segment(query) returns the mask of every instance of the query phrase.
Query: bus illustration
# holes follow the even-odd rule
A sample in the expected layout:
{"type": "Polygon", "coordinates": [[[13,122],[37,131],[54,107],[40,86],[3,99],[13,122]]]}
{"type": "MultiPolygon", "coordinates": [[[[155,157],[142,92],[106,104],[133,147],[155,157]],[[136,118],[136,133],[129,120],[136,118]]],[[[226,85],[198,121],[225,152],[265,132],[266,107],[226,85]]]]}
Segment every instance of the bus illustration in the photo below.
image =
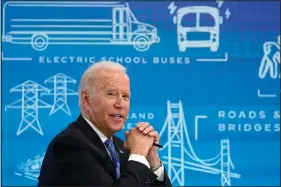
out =
{"type": "Polygon", "coordinates": [[[3,10],[3,20],[2,41],[17,44],[30,44],[34,50],[43,51],[50,45],[132,45],[138,51],[143,52],[148,50],[152,44],[160,42],[156,27],[152,25],[138,21],[129,7],[128,3],[124,2],[86,2],[49,1],[13,1],[5,3],[3,10]]]}
{"type": "Polygon", "coordinates": [[[209,47],[212,52],[217,52],[219,45],[219,27],[222,22],[222,17],[219,16],[219,11],[216,7],[202,6],[189,6],[178,9],[177,14],[173,19],[174,24],[176,24],[177,28],[177,39],[180,52],[185,52],[188,47],[190,48],[209,47]]]}

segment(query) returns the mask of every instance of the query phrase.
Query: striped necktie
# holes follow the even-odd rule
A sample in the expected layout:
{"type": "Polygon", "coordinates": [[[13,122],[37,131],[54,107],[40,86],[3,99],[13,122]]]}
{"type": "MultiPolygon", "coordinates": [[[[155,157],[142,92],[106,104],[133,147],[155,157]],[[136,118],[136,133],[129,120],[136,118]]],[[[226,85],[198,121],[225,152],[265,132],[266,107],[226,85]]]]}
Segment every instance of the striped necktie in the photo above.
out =
{"type": "Polygon", "coordinates": [[[111,139],[107,139],[105,142],[105,144],[110,154],[110,157],[114,164],[116,168],[116,172],[117,180],[120,176],[120,162],[119,157],[117,151],[116,151],[112,140],[111,139]]]}

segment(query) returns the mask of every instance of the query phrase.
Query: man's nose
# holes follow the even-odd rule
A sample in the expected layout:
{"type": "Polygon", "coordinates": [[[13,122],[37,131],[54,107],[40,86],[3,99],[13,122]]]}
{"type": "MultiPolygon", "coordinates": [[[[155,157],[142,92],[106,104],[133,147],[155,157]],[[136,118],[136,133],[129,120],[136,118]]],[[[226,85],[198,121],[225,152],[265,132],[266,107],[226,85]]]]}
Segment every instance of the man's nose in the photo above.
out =
{"type": "Polygon", "coordinates": [[[119,94],[116,98],[115,107],[122,108],[123,106],[123,102],[124,104],[122,96],[120,95],[119,94]]]}

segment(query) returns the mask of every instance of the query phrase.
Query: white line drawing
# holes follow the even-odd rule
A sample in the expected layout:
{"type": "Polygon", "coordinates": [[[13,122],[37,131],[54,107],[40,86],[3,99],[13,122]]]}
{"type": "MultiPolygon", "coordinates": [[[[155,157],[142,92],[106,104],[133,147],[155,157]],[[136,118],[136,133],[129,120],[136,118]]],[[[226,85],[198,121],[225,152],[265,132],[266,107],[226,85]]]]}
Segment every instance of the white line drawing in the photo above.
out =
{"type": "Polygon", "coordinates": [[[227,8],[226,12],[225,10],[225,15],[226,19],[230,19],[229,18],[231,14],[231,13],[229,8],[227,8]]]}
{"type": "Polygon", "coordinates": [[[214,59],[208,58],[204,59],[200,58],[196,59],[197,62],[227,62],[228,60],[228,54],[226,51],[224,58],[222,59],[214,59]]]}
{"type": "Polygon", "coordinates": [[[5,112],[8,108],[21,109],[21,121],[16,134],[18,136],[28,129],[30,127],[38,133],[43,136],[43,132],[40,123],[38,119],[38,109],[41,108],[49,108],[52,106],[47,103],[39,99],[38,94],[39,96],[39,92],[48,92],[48,89],[33,81],[29,80],[11,89],[10,92],[21,92],[21,99],[18,100],[10,104],[5,107],[5,112]]]}
{"type": "Polygon", "coordinates": [[[259,77],[262,79],[266,77],[268,74],[272,79],[276,79],[279,78],[280,80],[280,34],[277,39],[277,42],[269,41],[265,42],[263,45],[263,49],[264,55],[261,61],[261,63],[259,69],[259,77]]]}
{"type": "Polygon", "coordinates": [[[22,176],[32,180],[37,180],[38,176],[39,176],[40,170],[43,160],[45,153],[37,155],[32,159],[29,159],[25,162],[23,164],[23,162],[17,165],[17,170],[18,168],[19,172],[14,172],[15,175],[22,176]]]}
{"type": "Polygon", "coordinates": [[[224,2],[223,0],[218,0],[216,1],[218,5],[218,8],[221,8],[224,2]]]}
{"type": "MultiPolygon", "coordinates": [[[[226,21],[227,20],[230,18],[231,14],[231,12],[229,8],[226,8],[225,12],[224,13],[226,21]]],[[[224,4],[224,0],[218,0],[216,1],[218,9],[220,9],[220,11],[223,4],[224,4]]],[[[222,25],[223,21],[224,23],[223,18],[224,17],[220,17],[221,21],[220,19],[222,25]]]]}
{"type": "Polygon", "coordinates": [[[200,119],[204,119],[208,117],[205,115],[196,115],[195,118],[195,140],[198,140],[198,120],[200,119]]]}
{"type": "Polygon", "coordinates": [[[192,48],[209,47],[212,52],[216,52],[218,50],[219,46],[220,24],[222,24],[223,20],[219,13],[219,9],[215,7],[205,6],[189,6],[178,9],[176,16],[173,17],[173,21],[177,28],[177,39],[180,52],[185,52],[187,47],[192,48]],[[206,27],[201,21],[204,17],[209,17],[208,24],[206,27]],[[209,26],[210,23],[212,23],[212,26],[209,26]]]}
{"type": "Polygon", "coordinates": [[[168,7],[168,8],[170,11],[171,16],[176,10],[177,8],[177,6],[175,6],[175,2],[174,1],[170,3],[168,7]]]}
{"type": "Polygon", "coordinates": [[[22,1],[14,1],[5,3],[3,10],[3,42],[7,42],[15,44],[31,44],[34,50],[43,51],[50,45],[133,45],[136,50],[140,52],[147,51],[153,43],[160,43],[160,38],[157,33],[157,28],[152,25],[138,21],[129,7],[129,3],[115,2],[79,2],[57,1],[32,2],[22,1]],[[12,13],[14,11],[22,9],[22,15],[12,13]],[[36,14],[27,14],[26,11],[36,12],[36,14]],[[51,16],[56,14],[56,19],[51,16]],[[73,14],[74,10],[77,13],[73,14]],[[16,15],[16,17],[11,16],[16,15]]]}
{"type": "Polygon", "coordinates": [[[9,61],[31,61],[32,59],[33,58],[25,57],[4,57],[4,54],[2,50],[1,54],[1,58],[4,62],[4,60],[9,61]]]}
{"type": "Polygon", "coordinates": [[[44,81],[45,85],[47,83],[52,83],[54,87],[53,89],[50,89],[48,93],[43,93],[40,95],[53,95],[54,102],[52,106],[52,108],[50,112],[50,115],[52,115],[58,111],[61,110],[65,112],[66,114],[71,116],[71,112],[68,105],[67,100],[67,96],[70,95],[78,95],[78,93],[72,90],[67,88],[67,84],[70,83],[76,84],[76,80],[62,73],[59,73],[51,77],[44,81]]]}
{"type": "Polygon", "coordinates": [[[275,94],[265,94],[261,93],[261,90],[259,89],[258,88],[257,95],[259,98],[273,98],[278,96],[275,94]]]}
{"type": "Polygon", "coordinates": [[[187,129],[186,123],[185,122],[184,113],[181,100],[177,103],[172,103],[169,101],[167,101],[167,117],[164,125],[159,134],[161,137],[165,133],[169,134],[167,138],[168,141],[160,151],[168,150],[167,156],[163,156],[165,161],[162,163],[167,164],[168,174],[171,179],[172,184],[178,186],[185,186],[185,169],[187,169],[206,173],[213,174],[221,175],[221,186],[231,186],[231,178],[240,178],[241,174],[233,173],[229,170],[234,168],[230,155],[230,143],[229,139],[225,139],[221,140],[221,152],[217,155],[212,158],[203,160],[198,157],[195,152],[192,146],[187,129]],[[190,162],[185,159],[186,156],[193,161],[190,162]],[[187,143],[186,148],[183,144],[187,143]],[[178,156],[172,155],[177,154],[178,156]],[[177,112],[173,111],[177,110],[177,112]],[[178,120],[177,122],[174,120],[178,120]]]}

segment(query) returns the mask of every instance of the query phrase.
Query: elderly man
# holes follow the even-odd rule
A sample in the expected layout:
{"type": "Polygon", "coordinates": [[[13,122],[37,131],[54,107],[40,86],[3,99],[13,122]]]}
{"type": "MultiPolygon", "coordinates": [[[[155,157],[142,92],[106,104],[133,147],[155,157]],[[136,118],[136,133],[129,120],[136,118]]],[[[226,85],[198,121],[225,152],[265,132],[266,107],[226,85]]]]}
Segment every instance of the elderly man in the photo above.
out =
{"type": "Polygon", "coordinates": [[[38,186],[122,186],[126,187],[131,186],[171,186],[170,180],[167,175],[164,167],[158,156],[158,148],[152,143],[159,143],[159,134],[147,123],[141,122],[134,128],[125,132],[126,137],[126,141],[124,142],[113,134],[122,129],[127,118],[130,105],[130,81],[125,69],[122,65],[112,62],[99,62],[88,68],[83,75],[79,87],[79,102],[81,114],[76,121],[72,123],[52,140],[47,149],[43,162],[40,173],[38,186]]]}

